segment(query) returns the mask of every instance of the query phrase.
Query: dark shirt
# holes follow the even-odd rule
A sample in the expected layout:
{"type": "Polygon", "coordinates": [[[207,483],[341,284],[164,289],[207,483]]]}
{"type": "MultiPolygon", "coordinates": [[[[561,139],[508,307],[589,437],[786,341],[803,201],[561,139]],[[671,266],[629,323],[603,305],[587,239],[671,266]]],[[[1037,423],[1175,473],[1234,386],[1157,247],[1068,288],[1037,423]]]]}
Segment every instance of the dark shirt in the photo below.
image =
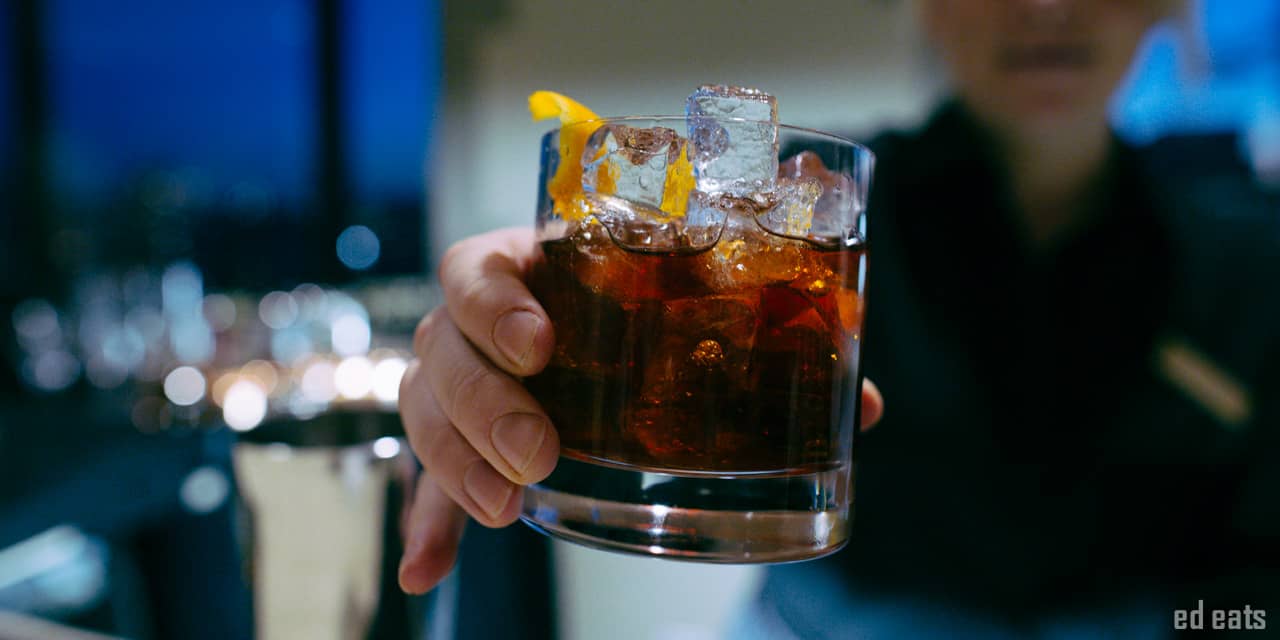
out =
{"type": "Polygon", "coordinates": [[[864,371],[885,394],[886,416],[858,445],[854,529],[849,547],[828,559],[771,569],[764,594],[801,631],[836,613],[812,611],[804,585],[835,575],[865,591],[907,594],[1012,619],[1062,608],[1096,606],[1137,593],[1153,594],[1170,603],[1222,600],[1224,607],[1266,606],[1280,613],[1274,582],[1280,537],[1280,211],[1245,179],[1212,181],[1216,175],[1248,175],[1219,167],[1201,172],[1191,154],[1154,171],[1144,152],[1114,142],[1095,214],[1048,247],[1035,249],[1028,243],[991,144],[962,106],[949,102],[918,133],[883,135],[872,144],[878,162],[869,207],[870,266],[864,371]],[[1247,414],[1202,401],[1184,389],[1204,374],[1245,398],[1247,414]],[[1174,181],[1171,166],[1187,174],[1174,181]]]}

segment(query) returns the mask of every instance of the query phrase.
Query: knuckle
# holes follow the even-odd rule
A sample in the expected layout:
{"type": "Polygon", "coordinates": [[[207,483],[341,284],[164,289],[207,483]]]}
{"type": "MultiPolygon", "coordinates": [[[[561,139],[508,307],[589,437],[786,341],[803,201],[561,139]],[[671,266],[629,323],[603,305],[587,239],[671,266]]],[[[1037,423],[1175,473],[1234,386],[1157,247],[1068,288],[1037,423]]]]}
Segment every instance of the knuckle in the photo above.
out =
{"type": "Polygon", "coordinates": [[[454,266],[460,254],[465,252],[469,243],[469,239],[462,239],[451,244],[446,250],[442,256],[439,265],[439,273],[442,282],[446,280],[449,275],[453,273],[454,266]]]}
{"type": "Polygon", "coordinates": [[[399,412],[403,420],[407,421],[410,419],[406,412],[409,402],[416,398],[417,393],[414,388],[419,382],[420,360],[414,359],[408,366],[401,378],[398,387],[397,404],[399,412]]]}
{"type": "Polygon", "coordinates": [[[414,352],[421,359],[425,358],[427,349],[434,336],[438,334],[442,320],[443,312],[439,309],[435,309],[425,315],[419,322],[415,328],[414,332],[413,341],[414,352]]]}
{"type": "Polygon", "coordinates": [[[441,462],[449,460],[449,444],[451,425],[443,424],[430,429],[424,438],[420,437],[416,443],[411,440],[411,446],[425,470],[435,475],[437,479],[453,484],[456,478],[442,477],[442,473],[449,469],[449,465],[441,462]]]}
{"type": "Polygon", "coordinates": [[[469,364],[460,365],[456,371],[449,394],[454,419],[460,422],[472,417],[495,398],[491,390],[493,385],[494,374],[481,363],[473,362],[469,364]]]}
{"type": "Polygon", "coordinates": [[[483,277],[477,277],[464,282],[456,292],[455,299],[451,302],[459,308],[463,309],[474,310],[482,309],[488,292],[489,280],[483,277]]]}

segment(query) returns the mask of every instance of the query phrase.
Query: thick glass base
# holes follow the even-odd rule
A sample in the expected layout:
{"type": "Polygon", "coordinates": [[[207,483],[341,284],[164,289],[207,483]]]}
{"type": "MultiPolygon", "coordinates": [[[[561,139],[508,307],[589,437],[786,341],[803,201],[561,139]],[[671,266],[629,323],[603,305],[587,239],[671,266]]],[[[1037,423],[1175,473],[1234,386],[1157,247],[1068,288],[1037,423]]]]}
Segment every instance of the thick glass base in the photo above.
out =
{"type": "Polygon", "coordinates": [[[563,458],[550,478],[525,489],[522,519],[533,528],[556,537],[596,548],[672,559],[714,563],[774,563],[813,559],[836,551],[847,542],[852,492],[849,466],[783,475],[752,474],[707,476],[665,473],[605,466],[563,458]]]}

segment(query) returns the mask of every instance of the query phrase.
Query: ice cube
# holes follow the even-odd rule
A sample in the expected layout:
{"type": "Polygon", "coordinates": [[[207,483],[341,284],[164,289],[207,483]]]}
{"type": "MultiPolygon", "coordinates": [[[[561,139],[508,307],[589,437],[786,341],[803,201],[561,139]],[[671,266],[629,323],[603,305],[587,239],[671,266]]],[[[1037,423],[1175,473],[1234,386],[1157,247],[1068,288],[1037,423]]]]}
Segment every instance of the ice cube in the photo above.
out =
{"type": "Polygon", "coordinates": [[[724,194],[709,195],[695,192],[696,199],[691,199],[690,213],[703,208],[717,208],[726,212],[727,217],[722,234],[713,249],[703,254],[703,269],[699,272],[707,286],[720,291],[746,290],[777,282],[787,282],[795,279],[807,262],[802,243],[772,234],[763,229],[759,219],[774,209],[777,202],[766,194],[753,197],[741,197],[724,194]]]}
{"type": "Polygon", "coordinates": [[[602,223],[615,243],[629,250],[647,253],[691,252],[703,250],[715,244],[719,238],[726,217],[725,212],[711,208],[692,209],[682,217],[671,216],[660,209],[635,201],[607,195],[589,194],[586,197],[594,217],[602,223]]]}
{"type": "Polygon", "coordinates": [[[673,403],[706,389],[702,387],[708,372],[719,372],[740,377],[746,373],[757,331],[757,323],[755,307],[757,297],[729,296],[701,296],[663,301],[661,318],[657,336],[644,358],[645,368],[644,393],[650,400],[661,403],[673,403]]]}
{"type": "Polygon", "coordinates": [[[813,207],[813,215],[807,234],[815,238],[842,239],[851,236],[855,230],[857,219],[864,205],[860,200],[861,194],[853,177],[848,174],[828,169],[819,155],[811,151],[805,151],[783,161],[780,165],[778,175],[780,180],[793,179],[810,179],[818,181],[822,187],[822,192],[813,207]]]}
{"type": "Polygon", "coordinates": [[[608,124],[597,129],[588,140],[583,152],[583,188],[586,193],[613,196],[655,208],[661,207],[668,176],[668,167],[675,164],[683,151],[685,142],[674,130],[664,127],[640,128],[617,124],[608,124]]]}
{"type": "Polygon", "coordinates": [[[693,363],[705,366],[711,365],[744,368],[755,337],[756,327],[755,296],[704,296],[702,297],[667,300],[663,306],[663,333],[668,335],[685,359],[693,363]]]}
{"type": "Polygon", "coordinates": [[[687,224],[694,226],[725,225],[729,224],[740,225],[745,219],[748,223],[768,206],[753,198],[722,193],[708,193],[694,190],[690,194],[685,219],[687,224]]]}
{"type": "Polygon", "coordinates": [[[662,304],[659,319],[636,354],[635,360],[642,374],[634,411],[623,419],[625,434],[643,447],[646,452],[674,467],[704,467],[715,462],[704,458],[723,448],[719,435],[742,427],[743,394],[755,385],[748,377],[757,326],[756,307],[758,296],[703,296],[666,299],[662,304]]]}
{"type": "Polygon", "coordinates": [[[771,232],[785,236],[802,239],[807,238],[814,217],[815,207],[824,192],[823,186],[817,178],[808,177],[800,178],[782,178],[778,180],[776,189],[772,192],[758,196],[774,206],[756,216],[760,225],[771,232]]]}
{"type": "Polygon", "coordinates": [[[773,203],[766,198],[754,195],[746,196],[735,195],[730,193],[721,193],[707,192],[695,190],[691,192],[687,216],[715,216],[715,212],[720,212],[720,215],[734,215],[750,219],[771,207],[773,203]]]}
{"type": "Polygon", "coordinates": [[[778,140],[776,100],[773,96],[755,89],[721,85],[703,85],[687,98],[686,113],[689,133],[690,157],[693,163],[697,189],[707,192],[725,192],[741,195],[772,189],[778,170],[778,140]]]}
{"type": "Polygon", "coordinates": [[[557,339],[553,359],[557,365],[576,369],[585,374],[604,376],[610,374],[622,359],[622,348],[628,324],[628,311],[623,308],[624,302],[634,302],[636,292],[627,278],[626,264],[614,264],[626,258],[623,252],[612,245],[604,231],[596,224],[593,229],[582,229],[571,238],[546,243],[542,246],[547,260],[534,267],[532,284],[539,293],[539,299],[548,313],[555,318],[557,339]]]}
{"type": "Polygon", "coordinates": [[[760,382],[755,393],[762,411],[759,420],[787,435],[788,445],[820,459],[826,456],[825,447],[810,448],[806,443],[828,441],[838,428],[839,415],[832,412],[831,404],[845,384],[843,364],[829,336],[822,329],[801,325],[790,325],[783,327],[769,327],[762,324],[753,352],[749,375],[760,382]]]}
{"type": "MultiPolygon", "coordinates": [[[[576,280],[592,293],[607,296],[624,304],[629,304],[675,297],[705,295],[709,291],[702,282],[688,276],[688,268],[683,261],[669,259],[667,255],[651,255],[647,251],[627,250],[619,246],[602,224],[593,218],[570,238],[558,244],[571,247],[574,255],[564,260],[570,267],[576,280]]],[[[544,251],[557,245],[551,242],[544,251]]]]}

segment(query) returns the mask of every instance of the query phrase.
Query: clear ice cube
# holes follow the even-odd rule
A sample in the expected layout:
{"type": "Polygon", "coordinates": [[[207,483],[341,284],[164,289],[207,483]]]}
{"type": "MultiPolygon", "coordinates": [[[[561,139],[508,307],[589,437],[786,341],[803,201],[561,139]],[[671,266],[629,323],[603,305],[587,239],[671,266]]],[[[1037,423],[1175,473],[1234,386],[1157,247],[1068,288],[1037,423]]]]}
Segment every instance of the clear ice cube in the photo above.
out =
{"type": "Polygon", "coordinates": [[[735,224],[742,220],[749,221],[758,214],[766,210],[769,205],[755,198],[724,193],[710,193],[694,190],[690,194],[686,217],[691,224],[706,225],[719,223],[724,225],[728,220],[735,224]]]}
{"type": "Polygon", "coordinates": [[[741,195],[772,189],[778,172],[778,140],[776,100],[773,96],[755,89],[721,85],[704,85],[693,92],[687,99],[686,110],[690,149],[697,189],[706,192],[725,192],[741,195]]]}
{"type": "Polygon", "coordinates": [[[605,228],[614,242],[625,249],[646,253],[692,252],[705,249],[714,245],[719,239],[726,217],[725,212],[711,208],[691,209],[684,217],[674,217],[655,207],[623,198],[594,194],[586,194],[593,215],[605,228]]]}
{"type": "Polygon", "coordinates": [[[813,237],[826,239],[847,237],[854,233],[857,219],[865,204],[859,199],[861,194],[853,177],[848,174],[828,169],[819,155],[811,151],[805,151],[781,162],[778,173],[780,181],[793,180],[815,180],[822,186],[822,191],[813,207],[813,215],[807,234],[813,237]]]}
{"type": "Polygon", "coordinates": [[[804,239],[808,237],[815,213],[815,207],[824,193],[823,185],[817,178],[809,177],[800,178],[780,178],[774,191],[762,195],[772,206],[757,216],[760,225],[771,232],[790,237],[804,239]]]}
{"type": "Polygon", "coordinates": [[[700,276],[706,285],[718,291],[746,291],[769,283],[790,281],[797,276],[804,263],[800,244],[795,241],[775,235],[763,228],[759,220],[775,208],[776,200],[760,195],[749,197],[695,192],[690,201],[690,211],[717,210],[725,212],[726,218],[723,231],[714,247],[704,254],[700,276]]]}
{"type": "Polygon", "coordinates": [[[597,129],[588,140],[583,152],[583,188],[586,193],[620,198],[654,208],[661,207],[668,176],[668,168],[676,162],[683,150],[686,141],[673,130],[665,127],[640,128],[617,124],[608,124],[597,129]]]}

